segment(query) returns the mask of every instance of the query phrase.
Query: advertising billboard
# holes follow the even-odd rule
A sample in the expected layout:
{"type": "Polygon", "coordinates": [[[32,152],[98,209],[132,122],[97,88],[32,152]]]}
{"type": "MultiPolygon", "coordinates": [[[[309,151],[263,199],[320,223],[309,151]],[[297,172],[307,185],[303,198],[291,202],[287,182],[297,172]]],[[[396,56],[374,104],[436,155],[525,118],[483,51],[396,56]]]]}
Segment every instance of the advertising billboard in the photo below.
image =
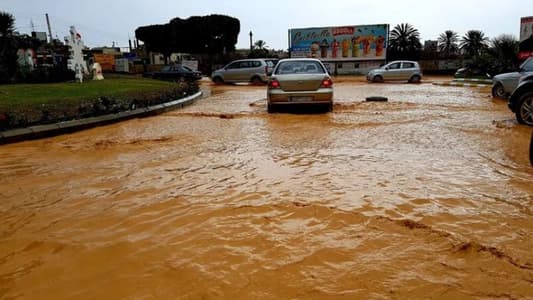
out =
{"type": "Polygon", "coordinates": [[[115,62],[115,56],[111,54],[94,54],[94,62],[98,62],[101,66],[103,71],[112,71],[114,70],[115,62]]]}
{"type": "Polygon", "coordinates": [[[318,58],[325,61],[351,61],[374,60],[385,60],[388,41],[389,24],[379,24],[377,25],[363,25],[332,27],[289,29],[289,46],[291,57],[301,58],[302,57],[309,57],[318,58]]]}
{"type": "Polygon", "coordinates": [[[520,42],[519,49],[520,47],[519,59],[525,59],[533,55],[533,16],[525,17],[521,18],[520,29],[520,42]]]}

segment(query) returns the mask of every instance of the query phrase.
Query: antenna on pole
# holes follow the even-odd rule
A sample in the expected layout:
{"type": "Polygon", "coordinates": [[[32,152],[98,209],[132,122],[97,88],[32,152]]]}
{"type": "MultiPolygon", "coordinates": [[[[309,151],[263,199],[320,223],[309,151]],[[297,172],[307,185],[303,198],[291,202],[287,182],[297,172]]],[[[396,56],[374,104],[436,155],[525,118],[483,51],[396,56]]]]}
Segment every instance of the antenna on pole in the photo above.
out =
{"type": "Polygon", "coordinates": [[[45,14],[46,18],[46,19],[48,30],[50,40],[51,44],[53,41],[53,37],[50,24],[48,13],[45,14]]]}

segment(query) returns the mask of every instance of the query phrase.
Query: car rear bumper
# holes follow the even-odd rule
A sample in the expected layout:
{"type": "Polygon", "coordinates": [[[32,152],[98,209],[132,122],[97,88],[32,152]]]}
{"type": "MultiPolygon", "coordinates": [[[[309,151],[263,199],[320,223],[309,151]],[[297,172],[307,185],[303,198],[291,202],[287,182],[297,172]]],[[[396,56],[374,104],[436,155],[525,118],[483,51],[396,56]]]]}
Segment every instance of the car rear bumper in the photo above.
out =
{"type": "Polygon", "coordinates": [[[268,90],[267,99],[269,104],[281,104],[279,105],[288,104],[325,104],[332,103],[333,99],[333,89],[326,88],[315,91],[296,91],[286,92],[278,89],[268,90]]]}

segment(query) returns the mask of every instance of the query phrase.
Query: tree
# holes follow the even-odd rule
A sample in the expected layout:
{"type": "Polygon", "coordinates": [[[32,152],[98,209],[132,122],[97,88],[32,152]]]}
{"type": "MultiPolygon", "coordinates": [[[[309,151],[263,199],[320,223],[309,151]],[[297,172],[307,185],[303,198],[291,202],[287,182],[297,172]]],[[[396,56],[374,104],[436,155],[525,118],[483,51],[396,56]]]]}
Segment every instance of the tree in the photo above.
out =
{"type": "Polygon", "coordinates": [[[491,56],[493,61],[492,66],[494,74],[508,72],[513,71],[517,69],[519,64],[518,56],[519,50],[519,42],[513,35],[503,34],[495,38],[491,42],[491,46],[488,50],[489,55],[491,56]]]}
{"type": "Polygon", "coordinates": [[[254,48],[257,49],[261,50],[264,49],[269,48],[265,45],[267,44],[266,42],[262,40],[259,40],[254,43],[254,48]]]}
{"type": "Polygon", "coordinates": [[[391,60],[398,59],[406,59],[417,60],[420,55],[422,46],[420,40],[420,35],[417,29],[416,29],[411,25],[407,23],[396,25],[390,34],[390,38],[388,50],[389,52],[389,57],[391,60]]]}
{"type": "Polygon", "coordinates": [[[160,52],[167,58],[172,52],[179,52],[214,55],[233,51],[237,42],[238,35],[240,31],[240,23],[238,19],[222,15],[210,15],[201,17],[195,16],[186,19],[174,18],[168,24],[153,25],[140,27],[135,30],[136,38],[144,42],[148,51],[160,52]]]}
{"type": "Polygon", "coordinates": [[[16,52],[18,48],[18,44],[16,39],[13,35],[15,21],[12,15],[6,12],[0,12],[0,83],[5,83],[10,82],[16,71],[17,67],[17,62],[16,64],[17,57],[16,52]]]}
{"type": "Polygon", "coordinates": [[[440,34],[439,38],[438,39],[438,47],[439,51],[443,53],[444,57],[448,58],[456,54],[458,54],[457,53],[459,49],[458,45],[459,37],[457,33],[451,30],[446,30],[444,33],[440,34]]]}
{"type": "Polygon", "coordinates": [[[488,42],[489,40],[482,31],[476,30],[469,30],[462,38],[460,44],[460,48],[466,56],[473,57],[473,58],[477,57],[483,53],[488,47],[488,42]]]}
{"type": "Polygon", "coordinates": [[[14,30],[14,25],[15,21],[14,17],[10,14],[6,12],[0,12],[0,37],[4,37],[8,36],[12,34],[14,30]]]}

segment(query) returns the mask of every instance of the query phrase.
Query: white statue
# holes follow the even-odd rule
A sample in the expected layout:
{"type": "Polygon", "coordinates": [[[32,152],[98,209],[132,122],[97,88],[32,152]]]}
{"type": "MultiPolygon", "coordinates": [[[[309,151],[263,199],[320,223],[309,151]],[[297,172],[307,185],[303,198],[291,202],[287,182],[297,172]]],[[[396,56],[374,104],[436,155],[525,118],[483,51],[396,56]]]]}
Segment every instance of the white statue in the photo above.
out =
{"type": "Polygon", "coordinates": [[[70,37],[65,37],[65,41],[66,45],[70,47],[70,58],[68,61],[68,68],[74,71],[76,78],[80,83],[83,82],[83,75],[88,73],[87,65],[83,59],[83,55],[82,50],[84,47],[83,41],[81,40],[81,36],[76,30],[74,26],[70,26],[70,37]]]}
{"type": "Polygon", "coordinates": [[[25,54],[26,56],[26,64],[29,66],[30,70],[33,70],[35,66],[35,51],[32,49],[27,49],[25,54]]]}
{"type": "Polygon", "coordinates": [[[17,51],[17,57],[18,55],[17,61],[18,65],[22,67],[27,67],[30,71],[34,69],[35,65],[35,54],[34,50],[30,49],[22,49],[22,48],[17,51]]]}
{"type": "Polygon", "coordinates": [[[20,66],[24,66],[26,65],[26,61],[25,50],[23,49],[19,49],[17,52],[17,64],[20,66]]]}
{"type": "Polygon", "coordinates": [[[91,68],[91,70],[93,74],[93,80],[103,80],[104,78],[102,73],[102,69],[100,64],[98,62],[94,62],[91,68]]]}

